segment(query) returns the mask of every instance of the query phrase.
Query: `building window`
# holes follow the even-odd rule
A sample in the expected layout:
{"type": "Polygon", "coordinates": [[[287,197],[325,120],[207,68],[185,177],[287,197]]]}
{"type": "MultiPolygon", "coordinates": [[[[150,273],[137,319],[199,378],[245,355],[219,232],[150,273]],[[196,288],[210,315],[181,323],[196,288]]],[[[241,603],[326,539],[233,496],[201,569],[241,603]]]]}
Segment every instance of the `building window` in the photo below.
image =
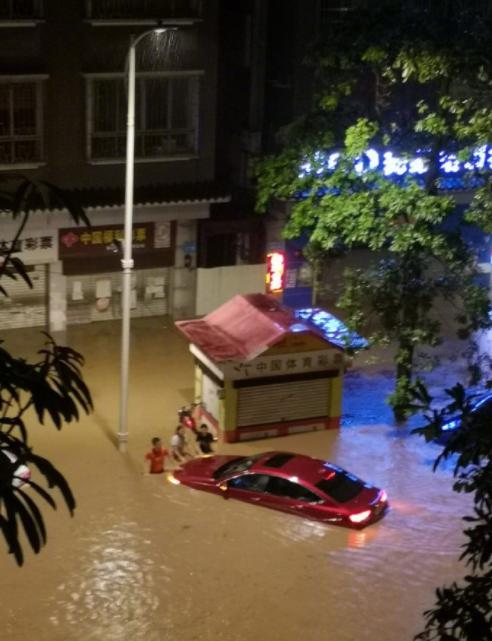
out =
{"type": "Polygon", "coordinates": [[[42,80],[35,80],[11,79],[7,81],[0,78],[0,165],[20,165],[43,162],[42,112],[42,80]]]}
{"type": "Polygon", "coordinates": [[[32,19],[42,18],[42,0],[2,0],[0,3],[0,20],[32,19]]]}
{"type": "Polygon", "coordinates": [[[463,12],[476,12],[483,15],[490,15],[491,11],[490,0],[413,0],[407,1],[407,8],[411,8],[429,11],[438,15],[444,16],[455,15],[460,17],[463,12]]]}
{"type": "Polygon", "coordinates": [[[117,19],[140,19],[200,17],[202,13],[202,0],[86,0],[86,7],[87,17],[92,20],[117,19]]]}
{"type": "MultiPolygon", "coordinates": [[[[198,151],[198,114],[199,82],[200,72],[178,72],[170,74],[161,74],[149,73],[136,76],[135,125],[135,160],[153,160],[195,156],[198,151]]],[[[126,146],[126,117],[127,113],[126,80],[124,76],[97,76],[88,79],[88,155],[90,160],[115,160],[124,159],[126,146]]]]}
{"type": "Polygon", "coordinates": [[[319,21],[321,29],[329,28],[335,24],[338,24],[346,19],[346,18],[354,8],[355,2],[354,0],[320,0],[319,5],[319,21]]]}

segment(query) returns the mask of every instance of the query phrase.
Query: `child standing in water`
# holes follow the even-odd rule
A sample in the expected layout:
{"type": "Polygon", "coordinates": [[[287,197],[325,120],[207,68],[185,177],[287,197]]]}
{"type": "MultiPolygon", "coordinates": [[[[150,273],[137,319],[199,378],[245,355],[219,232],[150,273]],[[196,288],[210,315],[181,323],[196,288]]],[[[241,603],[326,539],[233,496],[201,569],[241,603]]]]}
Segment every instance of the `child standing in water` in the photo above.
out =
{"type": "Polygon", "coordinates": [[[165,458],[169,455],[168,450],[162,447],[161,439],[157,437],[154,437],[151,442],[152,444],[152,448],[145,456],[145,460],[149,462],[149,474],[160,474],[164,472],[164,462],[165,458]]]}

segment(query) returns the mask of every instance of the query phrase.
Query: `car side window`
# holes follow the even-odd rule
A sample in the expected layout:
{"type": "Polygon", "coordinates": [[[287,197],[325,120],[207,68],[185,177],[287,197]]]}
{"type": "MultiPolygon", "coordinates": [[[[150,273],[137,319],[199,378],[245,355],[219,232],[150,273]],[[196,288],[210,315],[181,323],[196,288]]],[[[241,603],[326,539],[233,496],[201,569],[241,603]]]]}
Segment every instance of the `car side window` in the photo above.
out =
{"type": "Polygon", "coordinates": [[[321,498],[300,484],[281,477],[270,476],[266,491],[270,494],[287,498],[299,500],[307,502],[322,502],[321,498]]]}
{"type": "Polygon", "coordinates": [[[228,486],[231,488],[255,492],[264,492],[266,488],[269,478],[268,476],[259,474],[244,474],[228,480],[228,486]]]}

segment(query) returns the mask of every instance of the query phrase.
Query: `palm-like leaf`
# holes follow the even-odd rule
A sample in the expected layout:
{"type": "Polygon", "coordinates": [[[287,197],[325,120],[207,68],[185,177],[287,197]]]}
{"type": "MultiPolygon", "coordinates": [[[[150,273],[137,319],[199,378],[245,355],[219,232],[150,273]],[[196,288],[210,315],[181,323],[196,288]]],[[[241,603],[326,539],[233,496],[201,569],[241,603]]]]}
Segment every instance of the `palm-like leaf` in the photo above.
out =
{"type": "MultiPolygon", "coordinates": [[[[72,515],[76,505],[72,491],[64,476],[49,460],[34,453],[28,445],[28,432],[24,418],[25,413],[32,407],[40,424],[48,422],[60,429],[64,423],[80,419],[80,410],[88,414],[92,409],[92,397],[82,375],[84,360],[81,354],[69,347],[59,346],[47,333],[45,346],[38,351],[38,359],[33,362],[14,356],[0,343],[0,532],[19,566],[25,561],[20,530],[24,532],[30,548],[37,554],[46,542],[47,534],[43,515],[36,498],[52,508],[57,509],[51,491],[57,488],[72,515]],[[21,464],[37,470],[46,487],[30,479],[20,486],[16,471],[21,464]]],[[[10,247],[0,257],[0,278],[22,279],[28,287],[32,285],[24,265],[13,253],[33,209],[67,209],[75,223],[90,224],[83,209],[62,190],[48,182],[33,182],[22,175],[7,177],[1,175],[0,180],[6,187],[0,191],[0,207],[11,211],[13,218],[21,221],[10,247]]],[[[0,284],[0,295],[7,295],[7,290],[0,284]]]]}
{"type": "Polygon", "coordinates": [[[450,436],[434,464],[434,470],[443,461],[453,457],[455,482],[452,488],[457,492],[467,492],[473,496],[474,504],[473,514],[462,518],[467,525],[464,531],[466,541],[460,558],[472,569],[472,574],[465,576],[463,584],[436,589],[436,602],[433,608],[425,612],[426,627],[415,639],[422,641],[492,641],[492,434],[489,417],[473,412],[472,397],[460,383],[446,390],[450,402],[444,408],[436,409],[432,408],[432,399],[422,385],[414,391],[416,402],[425,413],[427,426],[413,430],[429,440],[441,435],[443,420],[452,416],[458,416],[460,425],[450,436]]]}

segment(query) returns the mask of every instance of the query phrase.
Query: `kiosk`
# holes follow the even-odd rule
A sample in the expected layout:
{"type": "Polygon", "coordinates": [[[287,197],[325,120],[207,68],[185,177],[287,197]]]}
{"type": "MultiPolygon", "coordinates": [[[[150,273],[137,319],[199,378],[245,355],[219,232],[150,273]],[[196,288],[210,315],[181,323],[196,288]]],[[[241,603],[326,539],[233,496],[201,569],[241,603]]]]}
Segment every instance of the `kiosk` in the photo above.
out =
{"type": "Polygon", "coordinates": [[[213,428],[226,443],[338,427],[340,423],[343,374],[350,359],[346,352],[347,348],[358,348],[366,345],[364,339],[350,332],[340,320],[322,309],[290,309],[271,296],[263,294],[237,295],[203,319],[179,321],[175,323],[178,330],[190,341],[190,350],[195,358],[195,396],[200,402],[200,420],[213,428]]]}

